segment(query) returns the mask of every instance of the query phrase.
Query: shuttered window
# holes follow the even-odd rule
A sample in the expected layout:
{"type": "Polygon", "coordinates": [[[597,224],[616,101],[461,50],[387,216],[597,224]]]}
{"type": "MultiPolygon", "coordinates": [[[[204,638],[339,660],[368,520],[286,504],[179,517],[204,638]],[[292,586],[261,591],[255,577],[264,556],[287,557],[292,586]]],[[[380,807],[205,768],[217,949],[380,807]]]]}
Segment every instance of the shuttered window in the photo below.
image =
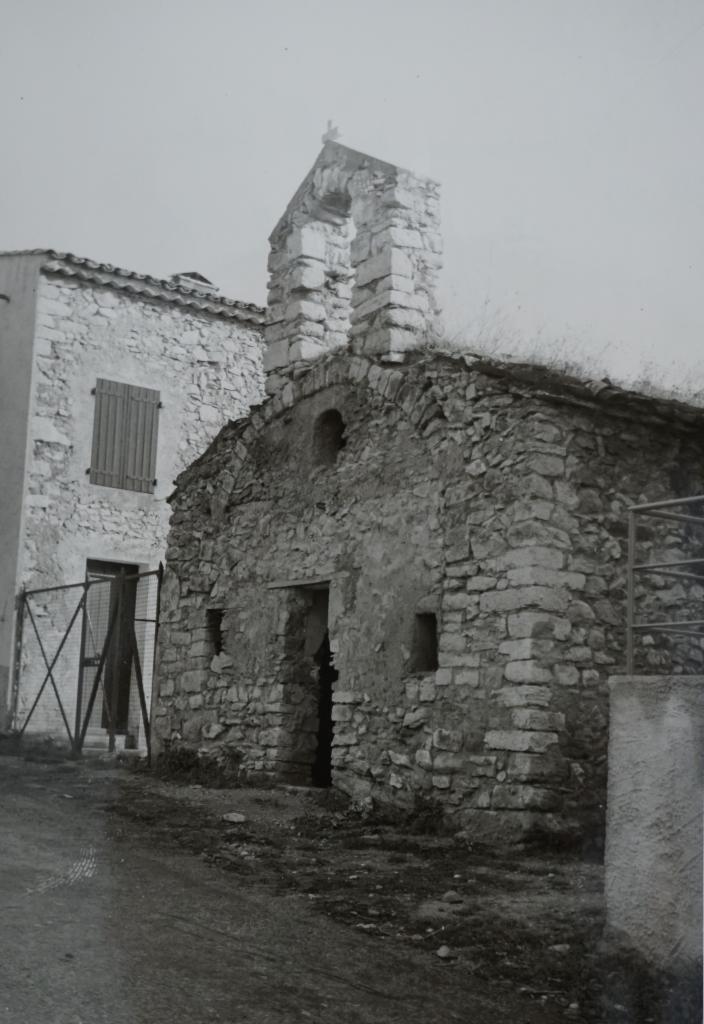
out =
{"type": "Polygon", "coordinates": [[[101,379],[97,379],[95,391],[95,407],[90,475],[90,483],[153,494],[155,484],[158,417],[160,398],[158,391],[101,379]]]}

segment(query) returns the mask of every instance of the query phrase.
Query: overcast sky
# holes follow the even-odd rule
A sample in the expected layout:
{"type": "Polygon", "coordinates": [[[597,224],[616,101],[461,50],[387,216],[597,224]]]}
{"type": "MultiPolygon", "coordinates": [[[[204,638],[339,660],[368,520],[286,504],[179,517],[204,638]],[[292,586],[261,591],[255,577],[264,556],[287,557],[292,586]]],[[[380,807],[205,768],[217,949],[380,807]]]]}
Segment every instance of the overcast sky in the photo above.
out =
{"type": "Polygon", "coordinates": [[[158,276],[198,269],[234,298],[265,303],[267,236],[319,150],[328,117],[340,127],[342,143],[438,179],[442,183],[445,254],[441,299],[450,333],[500,337],[503,349],[566,346],[618,377],[637,375],[644,364],[654,361],[668,379],[704,378],[702,277],[704,270],[704,2],[698,0],[222,0],[3,0],[0,34],[0,249],[52,247],[158,276]]]}

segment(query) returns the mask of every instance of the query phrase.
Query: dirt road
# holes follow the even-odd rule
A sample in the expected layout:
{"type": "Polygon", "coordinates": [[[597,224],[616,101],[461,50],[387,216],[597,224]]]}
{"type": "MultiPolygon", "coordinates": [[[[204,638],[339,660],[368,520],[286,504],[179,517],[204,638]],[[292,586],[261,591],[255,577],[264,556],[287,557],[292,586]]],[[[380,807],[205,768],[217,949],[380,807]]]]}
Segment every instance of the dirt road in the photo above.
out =
{"type": "Polygon", "coordinates": [[[469,973],[415,948],[389,945],[313,910],[310,898],[281,891],[206,862],[202,857],[154,839],[147,824],[116,813],[116,806],[138,794],[112,773],[65,765],[28,764],[13,758],[0,758],[0,1021],[33,1024],[139,1024],[229,1022],[233,1024],[314,1021],[344,1024],[459,1021],[478,1024],[565,1020],[521,995],[473,978],[469,973]]]}

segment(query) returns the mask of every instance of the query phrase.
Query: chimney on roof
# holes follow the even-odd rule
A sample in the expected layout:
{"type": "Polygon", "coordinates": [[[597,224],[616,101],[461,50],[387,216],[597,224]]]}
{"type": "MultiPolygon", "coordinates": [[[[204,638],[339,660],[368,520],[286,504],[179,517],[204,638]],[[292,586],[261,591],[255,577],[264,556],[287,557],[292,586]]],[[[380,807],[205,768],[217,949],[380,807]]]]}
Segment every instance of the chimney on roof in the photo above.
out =
{"type": "Polygon", "coordinates": [[[170,280],[177,286],[207,294],[214,294],[219,291],[218,287],[205,277],[198,272],[194,271],[177,273],[171,276],[170,280]]]}

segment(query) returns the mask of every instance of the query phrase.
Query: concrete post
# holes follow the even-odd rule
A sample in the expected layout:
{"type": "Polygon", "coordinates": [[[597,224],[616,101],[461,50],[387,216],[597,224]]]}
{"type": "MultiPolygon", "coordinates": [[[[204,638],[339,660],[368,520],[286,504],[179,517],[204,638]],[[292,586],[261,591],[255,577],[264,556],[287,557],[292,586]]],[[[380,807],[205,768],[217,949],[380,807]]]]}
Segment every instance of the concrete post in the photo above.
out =
{"type": "Polygon", "coordinates": [[[621,676],[610,679],[610,725],[605,868],[606,876],[607,925],[610,937],[637,949],[653,966],[676,973],[702,962],[702,881],[704,729],[704,676],[621,676]]]}

